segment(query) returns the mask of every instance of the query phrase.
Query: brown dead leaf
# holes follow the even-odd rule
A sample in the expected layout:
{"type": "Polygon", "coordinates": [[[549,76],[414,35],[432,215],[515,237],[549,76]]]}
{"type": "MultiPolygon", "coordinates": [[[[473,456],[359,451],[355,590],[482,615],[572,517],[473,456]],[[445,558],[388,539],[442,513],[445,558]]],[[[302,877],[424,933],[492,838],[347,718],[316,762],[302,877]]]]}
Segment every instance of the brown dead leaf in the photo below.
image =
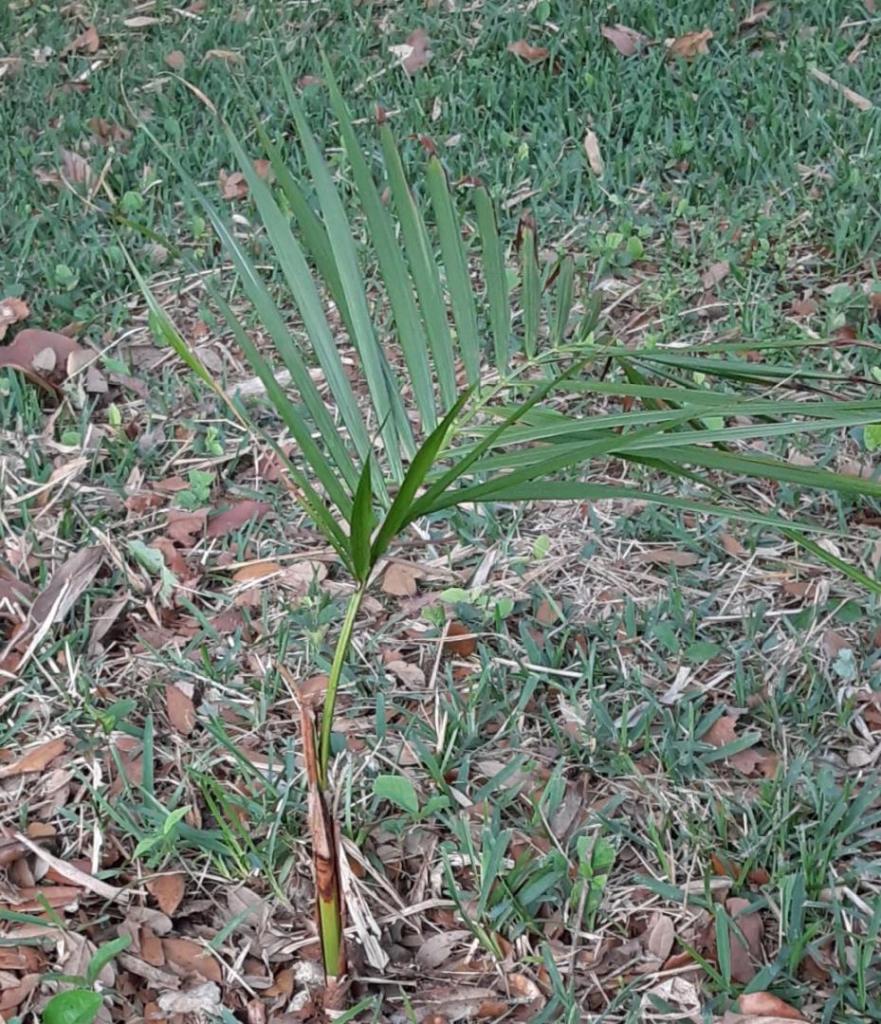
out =
{"type": "Polygon", "coordinates": [[[689,61],[693,60],[697,57],[709,53],[709,42],[715,35],[710,29],[689,33],[668,42],[668,54],[672,57],[677,57],[689,61]]]}
{"type": "Polygon", "coordinates": [[[701,736],[701,740],[717,748],[724,747],[736,740],[737,717],[729,714],[724,714],[715,720],[708,730],[701,736]]]}
{"type": "Polygon", "coordinates": [[[412,596],[417,593],[417,586],[416,581],[423,576],[422,571],[415,566],[399,562],[391,562],[383,573],[382,589],[386,594],[403,597],[412,596]]]}
{"type": "Polygon", "coordinates": [[[417,688],[424,686],[426,681],[424,673],[418,665],[412,664],[403,660],[393,660],[386,665],[386,670],[392,673],[403,683],[408,686],[417,688]]]}
{"type": "Polygon", "coordinates": [[[62,164],[61,170],[62,176],[68,183],[74,185],[83,184],[89,187],[93,179],[93,173],[87,160],[79,154],[65,148],[61,148],[60,152],[62,164]]]}
{"type": "Polygon", "coordinates": [[[270,161],[263,158],[253,159],[253,166],[256,173],[261,179],[271,182],[274,180],[274,173],[270,161]]]}
{"type": "Polygon", "coordinates": [[[423,29],[417,27],[407,38],[404,44],[400,44],[389,47],[389,51],[397,58],[407,75],[411,76],[428,65],[433,55],[431,50],[429,37],[423,29]]]}
{"type": "Polygon", "coordinates": [[[860,39],[852,49],[846,59],[848,64],[855,64],[859,59],[871,40],[871,35],[868,31],[860,39]]]}
{"type": "Polygon", "coordinates": [[[271,510],[271,506],[267,503],[251,499],[247,499],[236,503],[209,519],[205,537],[212,538],[220,538],[240,528],[255,518],[260,518],[265,515],[271,510]]]}
{"type": "Polygon", "coordinates": [[[658,548],[636,553],[633,557],[637,561],[660,565],[671,565],[679,567],[688,567],[696,564],[701,560],[696,553],[669,548],[658,548]]]}
{"type": "Polygon", "coordinates": [[[721,533],[720,540],[725,551],[730,557],[742,558],[747,556],[748,552],[736,537],[728,533],[721,533]]]}
{"type": "Polygon", "coordinates": [[[243,58],[241,54],[237,52],[224,49],[210,49],[203,54],[202,63],[212,60],[219,60],[229,64],[238,64],[243,62],[243,58]]]}
{"type": "Polygon", "coordinates": [[[175,71],[181,71],[185,68],[186,60],[184,53],[179,50],[173,50],[165,56],[164,61],[166,65],[175,71]]]}
{"type": "Polygon", "coordinates": [[[26,974],[14,983],[0,990],[0,1014],[14,1010],[35,990],[42,980],[42,975],[38,973],[26,974]]]}
{"type": "Polygon", "coordinates": [[[741,21],[738,28],[738,32],[745,32],[759,24],[767,18],[774,6],[774,0],[763,0],[752,8],[750,12],[741,21]]]}
{"type": "Polygon", "coordinates": [[[218,182],[221,194],[224,199],[233,200],[245,198],[248,194],[248,185],[243,172],[228,172],[224,169],[220,169],[218,177],[218,182]]]}
{"type": "Polygon", "coordinates": [[[476,637],[470,629],[462,623],[453,619],[449,624],[446,637],[443,642],[443,651],[444,655],[467,658],[475,653],[477,642],[476,637]]]}
{"type": "Polygon", "coordinates": [[[604,162],[600,150],[598,138],[594,131],[589,129],[586,133],[583,142],[584,148],[591,171],[598,177],[602,176],[604,172],[604,162]]]}
{"type": "Polygon", "coordinates": [[[123,23],[126,27],[133,28],[142,28],[149,27],[153,25],[161,23],[161,18],[143,15],[138,15],[124,19],[123,23]]]}
{"type": "Polygon", "coordinates": [[[730,271],[730,263],[727,261],[719,261],[714,263],[706,270],[702,276],[702,283],[705,290],[710,290],[727,277],[730,271]]]}
{"type": "Polygon", "coordinates": [[[58,737],[29,748],[13,763],[0,767],[0,780],[24,774],[44,771],[52,761],[63,754],[67,748],[66,738],[58,737]]]}
{"type": "Polygon", "coordinates": [[[763,921],[757,912],[746,912],[750,904],[747,899],[732,897],[725,901],[725,909],[738,927],[730,929],[730,946],[731,976],[733,980],[746,985],[757,973],[757,963],[761,962],[763,951],[762,945],[763,921]]]}
{"type": "Polygon", "coordinates": [[[236,582],[251,582],[280,572],[282,567],[279,563],[271,561],[261,561],[246,565],[236,571],[233,575],[232,579],[236,582]]]}
{"type": "Polygon", "coordinates": [[[18,298],[12,297],[0,300],[0,340],[3,339],[9,326],[25,319],[29,316],[30,311],[27,303],[18,298]]]}
{"type": "Polygon", "coordinates": [[[195,973],[208,980],[220,984],[222,980],[222,970],[217,960],[212,956],[210,952],[193,940],[182,938],[167,937],[163,939],[163,947],[167,963],[176,967],[187,974],[195,973]]]}
{"type": "Polygon", "coordinates": [[[601,31],[604,38],[611,42],[622,56],[633,56],[648,45],[649,41],[648,37],[633,29],[619,23],[612,26],[602,26],[601,31]]]}
{"type": "Polygon", "coordinates": [[[741,1013],[756,1015],[762,1017],[775,1017],[787,1020],[805,1021],[805,1017],[795,1008],[778,997],[768,992],[756,992],[742,995],[738,1001],[741,1013]]]}
{"type": "Polygon", "coordinates": [[[192,699],[177,686],[173,684],[167,684],[165,688],[166,708],[168,718],[173,728],[184,736],[189,736],[196,724],[196,713],[192,699]]]}
{"type": "Polygon", "coordinates": [[[90,54],[95,54],[98,50],[100,46],[100,38],[94,25],[90,25],[61,50],[63,55],[73,52],[80,51],[84,51],[90,54]]]}
{"type": "Polygon", "coordinates": [[[671,953],[675,940],[675,927],[671,918],[661,913],[655,913],[646,934],[646,949],[654,957],[662,962],[666,960],[671,953]]]}
{"type": "Polygon", "coordinates": [[[791,311],[794,316],[804,317],[813,315],[817,313],[819,308],[817,303],[813,298],[794,299],[791,305],[791,311]]]}
{"type": "Polygon", "coordinates": [[[87,123],[89,128],[98,141],[104,144],[115,142],[123,142],[130,138],[132,132],[115,122],[108,121],[101,117],[96,116],[89,119],[87,123]]]}
{"type": "MultiPolygon", "coordinates": [[[[192,512],[179,509],[171,509],[168,513],[166,524],[166,534],[174,542],[184,547],[191,547],[196,543],[196,539],[205,529],[207,521],[207,512],[203,510],[192,512]]],[[[157,495],[152,495],[153,498],[159,498],[159,504],[162,499],[157,495]]],[[[155,507],[151,504],[146,507],[155,507]]]]}
{"type": "Polygon", "coordinates": [[[842,651],[852,646],[848,640],[832,629],[828,629],[824,631],[821,642],[821,647],[824,654],[830,658],[834,658],[842,651]]]}
{"type": "Polygon", "coordinates": [[[534,46],[529,43],[525,40],[521,39],[511,43],[506,47],[507,51],[527,62],[538,62],[546,60],[550,56],[550,51],[546,47],[534,46]]]}
{"type": "Polygon", "coordinates": [[[37,329],[26,329],[19,332],[8,346],[0,347],[0,368],[7,367],[17,369],[36,383],[53,388],[68,375],[68,360],[72,355],[84,351],[75,341],[63,334],[37,329]]]}
{"type": "Polygon", "coordinates": [[[146,882],[147,890],[156,901],[161,911],[170,917],[174,915],[184,896],[186,876],[181,872],[175,872],[155,876],[146,882]]]}

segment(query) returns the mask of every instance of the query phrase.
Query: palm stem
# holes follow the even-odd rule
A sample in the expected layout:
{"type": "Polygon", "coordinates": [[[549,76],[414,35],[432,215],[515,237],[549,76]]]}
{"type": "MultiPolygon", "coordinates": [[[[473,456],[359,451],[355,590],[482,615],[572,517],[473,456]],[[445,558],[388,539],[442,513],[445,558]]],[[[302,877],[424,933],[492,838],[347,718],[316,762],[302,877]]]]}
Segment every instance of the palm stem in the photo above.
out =
{"type": "Polygon", "coordinates": [[[366,583],[360,583],[349,600],[340,635],[336,645],[321,717],[318,760],[319,782],[322,789],[326,789],[330,755],[331,739],[338,686],[349,649],[356,619],[359,608],[366,592],[366,583]]]}

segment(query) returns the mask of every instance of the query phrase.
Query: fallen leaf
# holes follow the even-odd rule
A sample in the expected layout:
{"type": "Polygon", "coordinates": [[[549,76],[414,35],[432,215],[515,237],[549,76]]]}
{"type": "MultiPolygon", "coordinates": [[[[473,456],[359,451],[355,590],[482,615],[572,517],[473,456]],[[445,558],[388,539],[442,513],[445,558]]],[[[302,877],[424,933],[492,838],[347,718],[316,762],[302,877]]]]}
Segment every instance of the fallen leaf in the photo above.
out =
{"type": "Polygon", "coordinates": [[[10,367],[18,370],[36,383],[53,388],[67,376],[67,363],[70,356],[84,351],[75,341],[63,334],[37,329],[26,329],[19,332],[8,346],[0,347],[0,367],[10,367]],[[45,369],[50,362],[47,356],[51,357],[51,368],[45,369]]]}
{"type": "Polygon", "coordinates": [[[35,990],[42,980],[42,975],[38,973],[26,974],[19,980],[0,991],[0,1012],[14,1010],[35,990]]]}
{"type": "Polygon", "coordinates": [[[52,761],[63,754],[67,748],[67,742],[65,738],[59,737],[29,748],[13,763],[0,767],[0,780],[24,774],[44,771],[52,761]]]}
{"type": "MultiPolygon", "coordinates": [[[[149,893],[155,899],[160,910],[169,917],[173,916],[178,907],[182,901],[185,891],[186,876],[181,872],[173,872],[155,876],[147,881],[146,886],[149,893]]],[[[160,931],[154,927],[153,931],[160,931]]]]}
{"type": "Polygon", "coordinates": [[[407,38],[404,44],[390,46],[389,50],[398,60],[406,73],[411,76],[428,65],[433,55],[430,46],[430,42],[427,34],[422,28],[416,28],[407,38]]]}
{"type": "Polygon", "coordinates": [[[27,318],[30,312],[29,308],[26,302],[18,298],[10,297],[0,301],[0,339],[3,339],[9,326],[27,318]]]}
{"type": "Polygon", "coordinates": [[[741,21],[738,28],[738,32],[745,32],[759,24],[767,18],[774,6],[774,0],[764,0],[754,6],[750,12],[741,21]]]}
{"type": "Polygon", "coordinates": [[[696,553],[667,548],[659,548],[636,553],[634,557],[638,561],[661,565],[671,565],[679,567],[686,567],[694,565],[700,561],[700,557],[696,553]]]}
{"type": "Polygon", "coordinates": [[[237,582],[250,582],[280,572],[282,568],[280,564],[272,561],[261,561],[246,565],[236,571],[233,575],[233,580],[237,582]]]}
{"type": "Polygon", "coordinates": [[[81,595],[90,585],[103,561],[104,549],[97,545],[84,548],[74,553],[56,570],[47,586],[36,598],[30,610],[30,619],[38,631],[63,620],[81,595]]]}
{"type": "Polygon", "coordinates": [[[748,552],[736,537],[728,533],[724,532],[720,535],[720,540],[725,551],[729,556],[733,557],[742,558],[747,556],[748,552]]]}
{"type": "Polygon", "coordinates": [[[188,736],[192,732],[196,722],[196,713],[192,699],[177,686],[173,684],[167,684],[165,689],[166,707],[168,718],[173,728],[184,736],[188,736]]]}
{"type": "Polygon", "coordinates": [[[156,17],[146,16],[134,16],[123,20],[123,24],[127,27],[132,28],[142,28],[161,23],[161,19],[156,17]]]}
{"type": "Polygon", "coordinates": [[[847,63],[852,65],[856,63],[868,45],[871,40],[871,34],[868,32],[863,35],[850,52],[846,59],[847,63]]]}
{"type": "Polygon", "coordinates": [[[728,714],[724,714],[713,722],[709,729],[700,737],[702,741],[718,748],[724,747],[736,740],[737,717],[728,714]]]}
{"type": "Polygon", "coordinates": [[[619,23],[612,26],[602,26],[601,31],[602,35],[624,56],[632,56],[648,45],[649,41],[648,37],[633,29],[619,23]]]}
{"type": "Polygon", "coordinates": [[[202,63],[214,59],[223,61],[229,64],[235,64],[242,63],[243,59],[242,55],[237,52],[224,49],[210,49],[203,54],[202,63]]]}
{"type": "Polygon", "coordinates": [[[90,25],[82,32],[73,39],[62,51],[63,55],[77,51],[84,51],[90,54],[95,54],[100,46],[100,38],[94,25],[90,25]]]}
{"type": "Polygon", "coordinates": [[[688,33],[668,42],[668,54],[689,61],[693,60],[697,57],[709,53],[708,42],[714,37],[714,33],[709,29],[700,31],[688,33]]]}
{"type": "Polygon", "coordinates": [[[444,929],[429,937],[417,951],[415,957],[417,965],[424,971],[437,969],[450,958],[453,949],[457,944],[461,944],[467,940],[471,933],[463,929],[444,929]]]}
{"type": "MultiPolygon", "coordinates": [[[[203,510],[192,512],[172,508],[168,513],[165,531],[168,537],[176,543],[184,547],[191,547],[196,543],[196,539],[205,529],[207,521],[207,513],[203,510]]],[[[150,496],[154,498],[159,498],[158,494],[150,496]]],[[[153,507],[151,504],[145,507],[153,507]]]]}
{"type": "Polygon", "coordinates": [[[62,176],[69,184],[84,184],[89,187],[93,179],[92,170],[87,160],[79,154],[61,147],[60,152],[62,163],[62,176]]]}
{"type": "Polygon", "coordinates": [[[702,275],[702,283],[705,290],[709,290],[726,278],[730,271],[730,263],[727,261],[714,262],[702,275]]]}
{"type": "Polygon", "coordinates": [[[262,179],[270,182],[274,180],[274,173],[270,161],[263,158],[253,159],[253,166],[257,175],[262,179]]]}
{"type": "Polygon", "coordinates": [[[126,141],[131,135],[130,131],[117,123],[108,121],[103,118],[97,116],[91,118],[87,123],[90,129],[97,139],[103,144],[126,141]]]}
{"type": "Polygon", "coordinates": [[[730,946],[731,978],[741,984],[747,984],[757,973],[757,962],[761,962],[762,954],[763,921],[756,911],[745,913],[750,904],[747,899],[732,897],[725,901],[725,908],[742,935],[735,929],[731,928],[729,940],[730,946]]]}
{"type": "Polygon", "coordinates": [[[406,685],[413,687],[420,687],[424,686],[426,681],[424,673],[420,667],[402,660],[395,660],[390,662],[385,666],[386,670],[392,673],[402,682],[406,685]]]}
{"type": "Polygon", "coordinates": [[[586,133],[583,142],[584,148],[591,171],[598,177],[603,175],[604,171],[604,162],[600,151],[598,138],[594,131],[589,129],[586,133]]]}
{"type": "Polygon", "coordinates": [[[825,655],[830,658],[834,658],[845,649],[851,649],[850,642],[833,629],[828,629],[824,631],[821,641],[821,647],[825,655]]]}
{"type": "Polygon", "coordinates": [[[381,586],[385,593],[394,596],[414,596],[417,592],[417,586],[416,581],[424,574],[417,567],[399,562],[391,562],[384,572],[381,586]]]}
{"type": "Polygon", "coordinates": [[[462,623],[456,620],[451,620],[448,626],[446,636],[443,642],[443,654],[463,658],[468,658],[475,652],[477,643],[476,637],[470,629],[462,623]]]}
{"type": "Polygon", "coordinates": [[[873,109],[874,105],[872,101],[851,89],[843,85],[826,73],[817,68],[812,67],[809,72],[816,80],[828,86],[838,92],[849,102],[863,112],[873,109]]]}
{"type": "Polygon", "coordinates": [[[228,172],[224,169],[220,169],[218,177],[218,181],[221,194],[224,199],[231,200],[240,199],[246,197],[249,191],[247,182],[242,172],[228,172]]]}
{"type": "Polygon", "coordinates": [[[210,518],[206,531],[206,538],[219,538],[239,529],[251,520],[264,516],[271,510],[271,506],[267,503],[251,499],[247,499],[236,503],[217,515],[210,518]]]}
{"type": "Polygon", "coordinates": [[[773,1016],[787,1020],[805,1021],[805,1017],[799,1011],[778,997],[768,992],[755,992],[740,996],[738,1002],[741,1013],[767,1017],[773,1016]]]}
{"type": "Polygon", "coordinates": [[[145,925],[138,930],[139,952],[142,959],[147,963],[155,967],[163,967],[165,963],[165,955],[161,940],[152,929],[145,925]]]}
{"type": "Polygon", "coordinates": [[[164,61],[166,65],[175,71],[181,71],[185,67],[186,61],[184,53],[179,50],[173,50],[165,56],[164,61]]]}
{"type": "Polygon", "coordinates": [[[816,314],[819,308],[817,303],[813,298],[794,299],[791,305],[791,313],[796,316],[810,316],[816,314]]]}
{"type": "Polygon", "coordinates": [[[157,1004],[162,1013],[170,1015],[195,1015],[200,1019],[207,1019],[218,1017],[222,1014],[221,993],[217,984],[209,982],[181,991],[164,992],[158,996],[157,1004]]]}
{"type": "Polygon", "coordinates": [[[537,62],[545,60],[549,57],[550,51],[545,47],[539,47],[533,46],[525,40],[521,39],[511,43],[506,47],[507,51],[528,62],[537,62]]]}
{"type": "Polygon", "coordinates": [[[663,914],[655,913],[646,934],[646,949],[652,956],[661,961],[665,961],[671,952],[675,941],[675,927],[671,918],[663,914]]]}

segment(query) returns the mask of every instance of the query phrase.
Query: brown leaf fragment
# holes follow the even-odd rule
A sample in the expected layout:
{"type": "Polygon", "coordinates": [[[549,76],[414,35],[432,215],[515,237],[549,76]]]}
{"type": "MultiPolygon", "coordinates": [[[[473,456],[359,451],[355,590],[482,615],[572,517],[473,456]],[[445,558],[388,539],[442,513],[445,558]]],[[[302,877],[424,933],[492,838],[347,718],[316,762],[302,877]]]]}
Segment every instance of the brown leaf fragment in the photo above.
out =
{"type": "Polygon", "coordinates": [[[738,1001],[741,1013],[756,1015],[762,1017],[775,1017],[785,1020],[803,1021],[807,1019],[795,1008],[778,997],[768,992],[756,992],[742,995],[738,1001]]]}
{"type": "Polygon", "coordinates": [[[764,0],[754,5],[750,11],[741,21],[738,27],[738,31],[742,33],[748,31],[767,19],[774,6],[774,0],[764,0]]]}
{"type": "Polygon", "coordinates": [[[224,49],[210,49],[203,54],[202,63],[212,60],[219,60],[229,64],[238,64],[243,62],[243,58],[241,54],[237,52],[224,49]]]}
{"type": "Polygon", "coordinates": [[[184,53],[179,50],[173,50],[166,55],[164,59],[165,64],[174,71],[181,71],[185,68],[186,60],[184,53]]]}
{"type": "Polygon", "coordinates": [[[619,23],[611,26],[602,26],[601,31],[602,36],[610,42],[622,56],[633,56],[648,45],[650,39],[641,33],[619,23]]]}
{"type": "Polygon", "coordinates": [[[725,901],[725,908],[737,927],[730,929],[730,946],[731,976],[733,980],[741,984],[746,984],[757,974],[757,963],[761,962],[762,954],[763,921],[757,912],[746,912],[750,904],[748,900],[737,897],[731,897],[725,901]]]}
{"type": "Polygon", "coordinates": [[[410,33],[404,44],[400,44],[389,47],[389,51],[399,60],[401,66],[407,75],[411,76],[428,65],[433,55],[430,46],[430,41],[426,32],[421,28],[417,28],[410,33]]]}
{"type": "Polygon", "coordinates": [[[18,298],[12,297],[0,300],[0,340],[3,339],[9,326],[25,319],[29,316],[30,311],[27,303],[18,298]]]}
{"type": "Polygon", "coordinates": [[[87,160],[79,154],[65,148],[61,148],[60,152],[62,163],[61,171],[64,179],[70,184],[74,185],[78,184],[91,185],[93,178],[92,170],[87,160]]]}
{"type": "Polygon", "coordinates": [[[714,33],[708,29],[689,33],[668,42],[668,55],[690,61],[709,53],[709,41],[714,37],[714,33]]]}
{"type": "Polygon", "coordinates": [[[585,153],[587,157],[589,166],[592,172],[599,178],[603,175],[605,168],[599,145],[599,141],[595,132],[589,129],[586,133],[583,142],[585,153]]]}
{"type": "Polygon", "coordinates": [[[184,896],[186,876],[181,872],[173,872],[155,876],[146,883],[147,890],[154,899],[162,912],[170,917],[174,915],[184,896]]]}
{"type": "Polygon", "coordinates": [[[700,737],[702,741],[718,748],[724,747],[736,740],[737,717],[729,714],[724,714],[713,722],[709,729],[700,737]]]}
{"type": "Polygon", "coordinates": [[[228,172],[224,169],[220,169],[218,177],[218,182],[221,194],[223,198],[231,201],[244,198],[248,195],[248,185],[243,172],[228,172]]]}
{"type": "Polygon", "coordinates": [[[671,953],[675,940],[675,927],[672,919],[668,916],[657,912],[653,917],[646,934],[646,949],[654,957],[662,962],[666,960],[671,953]]]}
{"type": "Polygon", "coordinates": [[[42,980],[42,975],[38,973],[26,974],[14,984],[0,990],[0,1013],[15,1010],[35,990],[42,980]]]}
{"type": "Polygon", "coordinates": [[[533,63],[543,61],[549,57],[550,53],[548,48],[539,46],[535,46],[522,39],[511,43],[506,47],[507,51],[527,62],[533,63]]]}
{"type": "Polygon", "coordinates": [[[21,754],[17,760],[10,764],[0,767],[0,780],[24,774],[44,771],[52,761],[63,754],[67,748],[67,742],[65,738],[59,737],[36,745],[29,748],[21,754]]]}
{"type": "Polygon", "coordinates": [[[220,984],[222,980],[222,971],[219,963],[208,950],[195,941],[185,938],[167,937],[162,940],[167,964],[172,965],[187,974],[197,974],[210,981],[220,984]]]}
{"type": "Polygon", "coordinates": [[[243,566],[234,573],[232,579],[236,582],[252,582],[281,572],[282,567],[279,563],[271,561],[259,561],[243,566]]]}
{"type": "Polygon", "coordinates": [[[176,731],[185,736],[189,736],[195,727],[196,719],[196,713],[192,699],[177,686],[173,684],[167,684],[165,689],[166,709],[169,721],[176,731]]]}
{"type": "Polygon", "coordinates": [[[474,654],[477,644],[476,636],[466,625],[456,620],[451,620],[448,626],[446,636],[443,642],[443,651],[445,655],[463,658],[467,658],[474,654]]]}
{"type": "Polygon", "coordinates": [[[219,538],[239,529],[253,519],[263,517],[272,509],[268,503],[250,499],[235,503],[218,514],[210,518],[206,531],[206,538],[219,538]]]}
{"type": "Polygon", "coordinates": [[[98,50],[100,46],[100,38],[94,25],[90,25],[82,32],[73,39],[62,51],[62,56],[72,52],[83,51],[90,54],[95,54],[98,50]]]}
{"type": "Polygon", "coordinates": [[[852,65],[857,62],[871,40],[871,34],[867,32],[863,35],[850,52],[846,59],[847,63],[852,65]]]}
{"type": "Polygon", "coordinates": [[[730,557],[742,558],[747,556],[748,552],[736,537],[726,532],[720,535],[720,540],[725,551],[730,557]]]}
{"type": "Polygon", "coordinates": [[[166,991],[159,995],[157,1002],[161,1012],[174,1016],[175,1020],[184,1019],[183,1014],[189,1018],[202,1020],[219,1017],[222,1011],[221,994],[217,984],[207,982],[181,991],[166,991]]]}
{"type": "Polygon", "coordinates": [[[63,334],[37,329],[20,330],[9,345],[0,348],[0,367],[10,367],[18,370],[36,383],[54,389],[67,375],[67,363],[70,355],[84,351],[75,341],[63,334]]]}
{"type": "MultiPolygon", "coordinates": [[[[197,536],[205,530],[207,519],[207,513],[203,510],[193,512],[177,509],[171,509],[168,513],[166,528],[166,534],[174,542],[184,547],[192,547],[196,542],[197,536]]],[[[155,499],[160,496],[152,495],[155,499]]]]}
{"type": "Polygon", "coordinates": [[[104,549],[98,545],[84,548],[74,553],[56,570],[47,586],[35,599],[30,611],[30,620],[38,633],[63,620],[83,593],[93,581],[103,561],[104,549]]]}
{"type": "Polygon", "coordinates": [[[817,313],[819,308],[817,302],[811,298],[794,299],[791,305],[791,311],[794,316],[805,317],[813,315],[817,313]]]}
{"type": "Polygon", "coordinates": [[[710,290],[727,277],[730,271],[730,263],[727,261],[719,261],[714,263],[706,270],[702,276],[702,283],[705,290],[710,290]]]}
{"type": "Polygon", "coordinates": [[[417,580],[422,577],[423,573],[418,567],[399,562],[390,562],[383,575],[382,586],[383,592],[390,595],[403,597],[416,595],[417,591],[417,580]]]}
{"type": "Polygon", "coordinates": [[[87,123],[94,136],[103,144],[107,144],[113,142],[124,142],[131,136],[131,132],[127,129],[115,122],[111,122],[99,116],[96,116],[89,119],[87,123]]]}

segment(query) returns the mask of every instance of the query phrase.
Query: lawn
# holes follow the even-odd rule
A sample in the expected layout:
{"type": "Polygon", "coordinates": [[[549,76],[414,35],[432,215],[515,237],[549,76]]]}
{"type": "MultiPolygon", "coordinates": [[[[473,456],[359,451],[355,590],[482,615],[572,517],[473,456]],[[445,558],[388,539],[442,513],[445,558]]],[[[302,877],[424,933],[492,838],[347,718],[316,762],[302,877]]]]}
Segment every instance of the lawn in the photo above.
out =
{"type": "MultiPolygon", "coordinates": [[[[881,16],[872,3],[540,2],[232,3],[17,3],[0,9],[0,299],[20,299],[30,311],[19,326],[66,333],[30,375],[0,369],[0,622],[0,1018],[37,1021],[52,992],[99,981],[102,1021],[305,1021],[319,1018],[320,980],[295,683],[321,695],[350,587],[335,552],[291,499],[282,470],[161,343],[127,256],[213,374],[253,397],[262,394],[204,285],[217,270],[227,299],[239,303],[227,256],[184,183],[190,175],[246,238],[256,209],[207,99],[258,156],[252,111],[305,175],[274,54],[278,50],[341,184],[351,184],[320,64],[323,47],[367,145],[386,118],[419,192],[429,153],[438,155],[463,206],[479,179],[490,191],[506,239],[534,221],[541,256],[574,258],[576,304],[598,301],[603,328],[627,347],[734,346],[754,362],[797,359],[819,395],[877,400],[881,335],[879,131],[881,16]]],[[[814,551],[773,528],[630,500],[465,507],[407,535],[360,610],[334,738],[334,808],[341,828],[357,1021],[780,1021],[881,1021],[881,613],[873,588],[881,558],[879,501],[741,481],[737,497],[758,514],[796,516],[824,528],[814,551]]],[[[756,450],[786,455],[792,465],[877,480],[881,429],[855,422],[783,448],[770,430],[756,450]]],[[[615,415],[621,407],[605,393],[582,395],[582,416],[615,415]]],[[[617,459],[596,464],[597,481],[614,483],[628,474],[617,459]]]]}

